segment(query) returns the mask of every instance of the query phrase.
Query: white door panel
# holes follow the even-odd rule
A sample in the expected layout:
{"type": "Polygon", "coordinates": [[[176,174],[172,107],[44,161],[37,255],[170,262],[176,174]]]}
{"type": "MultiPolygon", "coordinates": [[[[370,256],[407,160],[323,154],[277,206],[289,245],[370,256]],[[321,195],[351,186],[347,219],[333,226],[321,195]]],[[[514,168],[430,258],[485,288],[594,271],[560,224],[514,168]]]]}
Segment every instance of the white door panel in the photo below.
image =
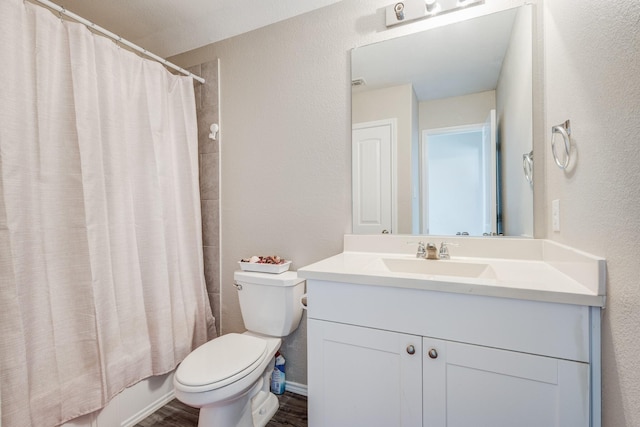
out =
{"type": "Polygon", "coordinates": [[[377,234],[385,232],[393,232],[394,193],[393,189],[394,181],[393,151],[395,136],[395,119],[386,121],[364,123],[353,126],[352,137],[352,182],[353,218],[353,234],[377,234]]]}

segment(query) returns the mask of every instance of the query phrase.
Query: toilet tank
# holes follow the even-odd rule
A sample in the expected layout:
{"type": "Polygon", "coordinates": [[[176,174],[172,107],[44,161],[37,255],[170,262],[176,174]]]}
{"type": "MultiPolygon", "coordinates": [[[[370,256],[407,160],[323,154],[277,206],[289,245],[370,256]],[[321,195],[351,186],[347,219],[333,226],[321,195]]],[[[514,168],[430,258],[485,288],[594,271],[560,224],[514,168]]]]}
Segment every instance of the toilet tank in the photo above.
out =
{"type": "Polygon", "coordinates": [[[298,277],[296,272],[292,271],[275,274],[241,271],[236,271],[233,276],[238,293],[241,312],[246,329],[253,332],[276,337],[286,337],[298,327],[302,314],[302,307],[300,299],[304,293],[305,287],[305,280],[298,277]]]}

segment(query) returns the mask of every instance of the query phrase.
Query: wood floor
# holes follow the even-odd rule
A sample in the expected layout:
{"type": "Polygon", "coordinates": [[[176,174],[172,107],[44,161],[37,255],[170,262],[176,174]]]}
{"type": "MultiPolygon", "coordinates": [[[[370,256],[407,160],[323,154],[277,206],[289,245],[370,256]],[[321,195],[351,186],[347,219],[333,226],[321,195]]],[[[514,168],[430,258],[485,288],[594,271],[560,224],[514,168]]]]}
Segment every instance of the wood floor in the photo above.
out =
{"type": "MultiPolygon", "coordinates": [[[[198,409],[187,406],[175,399],[136,425],[135,427],[196,427],[198,419],[198,409]]],[[[266,427],[307,427],[307,397],[288,392],[286,392],[282,395],[278,396],[280,403],[280,408],[269,422],[266,427]]]]}

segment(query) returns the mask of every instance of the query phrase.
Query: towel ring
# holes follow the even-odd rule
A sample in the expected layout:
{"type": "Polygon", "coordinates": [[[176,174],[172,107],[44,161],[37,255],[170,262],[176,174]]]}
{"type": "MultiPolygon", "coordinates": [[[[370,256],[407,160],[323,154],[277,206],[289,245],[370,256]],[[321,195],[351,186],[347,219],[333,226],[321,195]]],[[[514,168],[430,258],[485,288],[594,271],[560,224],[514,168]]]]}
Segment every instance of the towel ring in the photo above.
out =
{"type": "Polygon", "coordinates": [[[523,167],[525,178],[530,185],[533,185],[533,150],[528,153],[523,154],[523,167]]]}
{"type": "Polygon", "coordinates": [[[552,135],[551,144],[553,157],[556,164],[559,168],[564,170],[568,165],[570,161],[570,139],[571,131],[570,126],[570,122],[571,121],[567,120],[563,123],[552,127],[552,135]],[[564,161],[560,161],[560,160],[556,152],[555,143],[555,134],[561,134],[564,142],[564,148],[565,152],[564,161]]]}

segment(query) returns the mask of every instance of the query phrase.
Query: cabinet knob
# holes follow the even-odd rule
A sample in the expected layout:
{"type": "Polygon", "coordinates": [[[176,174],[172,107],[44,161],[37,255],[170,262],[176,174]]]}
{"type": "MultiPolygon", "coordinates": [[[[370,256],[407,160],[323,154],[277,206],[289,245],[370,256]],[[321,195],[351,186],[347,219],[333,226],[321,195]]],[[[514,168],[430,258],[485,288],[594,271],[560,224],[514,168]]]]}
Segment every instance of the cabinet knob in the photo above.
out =
{"type": "Polygon", "coordinates": [[[437,350],[432,348],[428,352],[428,356],[432,359],[436,359],[438,356],[437,350]]]}
{"type": "Polygon", "coordinates": [[[415,354],[415,347],[412,345],[408,345],[406,349],[407,353],[411,355],[415,354]]]}

